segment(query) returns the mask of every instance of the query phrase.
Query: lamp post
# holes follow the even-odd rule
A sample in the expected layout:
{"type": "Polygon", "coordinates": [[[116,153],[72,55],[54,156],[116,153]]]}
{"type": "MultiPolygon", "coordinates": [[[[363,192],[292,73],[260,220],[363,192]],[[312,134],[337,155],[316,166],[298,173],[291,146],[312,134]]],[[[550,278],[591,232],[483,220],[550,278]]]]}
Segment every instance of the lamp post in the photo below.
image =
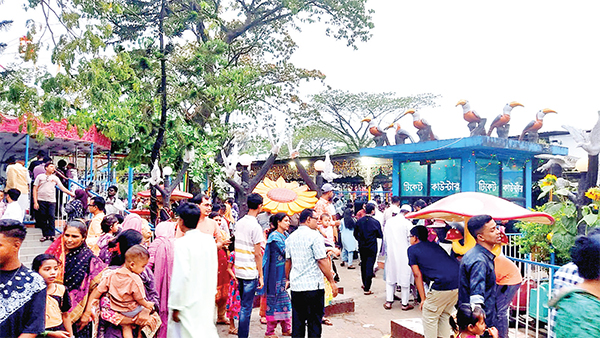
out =
{"type": "Polygon", "coordinates": [[[313,165],[316,172],[315,181],[316,184],[319,189],[317,193],[319,198],[322,194],[321,188],[323,184],[323,178],[322,173],[325,169],[325,165],[324,161],[320,160],[317,160],[313,165]]]}

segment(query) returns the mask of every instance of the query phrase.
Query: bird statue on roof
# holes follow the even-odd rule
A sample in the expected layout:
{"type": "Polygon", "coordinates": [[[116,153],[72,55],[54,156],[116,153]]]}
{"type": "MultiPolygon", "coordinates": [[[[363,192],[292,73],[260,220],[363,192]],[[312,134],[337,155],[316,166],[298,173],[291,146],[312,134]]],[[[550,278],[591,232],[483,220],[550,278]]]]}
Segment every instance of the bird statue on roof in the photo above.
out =
{"type": "Polygon", "coordinates": [[[497,116],[493,121],[487,133],[487,136],[491,136],[493,130],[496,128],[496,131],[499,138],[508,138],[509,130],[511,125],[509,124],[511,116],[510,116],[512,109],[518,106],[524,107],[523,105],[515,101],[511,102],[506,104],[503,109],[503,113],[497,116]]]}
{"type": "Polygon", "coordinates": [[[377,122],[375,121],[370,118],[365,118],[360,122],[366,122],[370,125],[367,126],[368,130],[373,136],[376,146],[377,147],[385,145],[390,145],[387,135],[384,130],[379,127],[377,122]]]}
{"type": "Polygon", "coordinates": [[[577,144],[577,146],[582,148],[591,156],[597,156],[600,152],[600,110],[598,113],[599,117],[598,121],[589,133],[583,130],[567,125],[561,126],[568,131],[573,138],[577,144]]]}
{"type": "Polygon", "coordinates": [[[558,112],[548,108],[538,111],[536,115],[536,120],[530,122],[524,129],[519,137],[519,141],[523,141],[526,135],[528,140],[526,141],[536,143],[539,138],[538,131],[542,128],[543,124],[543,119],[547,113],[556,113],[558,112]]]}
{"type": "Polygon", "coordinates": [[[488,119],[482,118],[478,115],[476,111],[471,109],[470,104],[467,100],[460,100],[455,106],[461,105],[463,109],[463,117],[468,123],[468,127],[470,131],[470,136],[474,136],[479,135],[486,136],[485,125],[488,119]]]}
{"type": "Polygon", "coordinates": [[[539,154],[534,157],[548,161],[536,169],[536,171],[541,172],[548,170],[556,170],[558,174],[557,176],[555,172],[549,172],[552,174],[559,177],[563,169],[574,169],[578,158],[571,156],[554,155],[546,154],[539,154]],[[557,169],[552,169],[556,167],[557,169]]]}
{"type": "Polygon", "coordinates": [[[397,123],[393,123],[384,129],[396,128],[395,129],[395,143],[396,145],[401,144],[405,144],[406,139],[410,139],[411,143],[415,143],[414,139],[413,138],[407,130],[401,128],[401,127],[400,123],[396,122],[397,123]]]}
{"type": "Polygon", "coordinates": [[[413,126],[418,129],[417,134],[419,137],[419,142],[423,142],[433,140],[438,140],[437,136],[433,133],[431,125],[424,119],[420,117],[420,113],[417,112],[413,109],[408,109],[404,114],[399,117],[401,118],[410,113],[413,117],[413,126]]]}

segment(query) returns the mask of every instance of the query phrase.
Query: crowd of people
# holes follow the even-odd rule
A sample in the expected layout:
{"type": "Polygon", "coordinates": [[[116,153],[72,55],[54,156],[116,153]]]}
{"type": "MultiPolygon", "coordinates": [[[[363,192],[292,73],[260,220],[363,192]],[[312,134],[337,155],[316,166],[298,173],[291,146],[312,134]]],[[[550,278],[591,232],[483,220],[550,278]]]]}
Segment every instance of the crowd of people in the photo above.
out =
{"type": "MultiPolygon", "coordinates": [[[[425,337],[508,337],[508,307],[522,282],[521,270],[505,256],[493,254],[494,247],[501,244],[501,229],[489,215],[473,216],[465,226],[478,243],[463,256],[452,251],[445,238],[449,225],[440,220],[409,220],[404,215],[427,205],[422,201],[401,205],[399,196],[392,197],[389,204],[380,200],[343,202],[331,184],[322,185],[322,194],[315,206],[292,216],[282,213],[270,215],[262,211],[263,197],[254,193],[247,196],[248,212],[238,219],[239,208],[232,198],[224,201],[201,194],[179,204],[173,217],[165,216],[153,231],[147,221],[136,214],[122,215],[115,197],[118,188],[110,187],[108,197],[89,196],[85,190],[68,191],[54,173],[54,163],[40,162],[44,169],[34,180],[32,197],[34,210],[44,232],[42,240],[53,240],[48,250],[34,259],[31,268],[21,264],[18,252],[26,234],[20,207],[20,190],[12,187],[5,192],[7,206],[0,222],[0,337],[175,337],[218,337],[216,325],[229,325],[229,334],[244,338],[249,337],[253,306],[260,305],[260,322],[265,325],[265,337],[321,337],[323,325],[333,325],[323,311],[338,294],[339,268],[353,270],[359,265],[364,297],[380,292],[385,295],[384,310],[392,309],[398,291],[403,312],[420,307],[425,337]],[[73,197],[69,211],[69,220],[57,237],[54,228],[51,199],[57,188],[73,197]],[[372,282],[383,257],[385,290],[374,290],[372,282]]],[[[575,324],[592,331],[596,324],[573,320],[572,311],[581,311],[580,318],[587,318],[591,312],[581,309],[600,308],[599,276],[600,234],[579,238],[574,248],[573,262],[582,278],[579,288],[558,295],[552,303],[556,338],[576,331],[575,324]]]]}

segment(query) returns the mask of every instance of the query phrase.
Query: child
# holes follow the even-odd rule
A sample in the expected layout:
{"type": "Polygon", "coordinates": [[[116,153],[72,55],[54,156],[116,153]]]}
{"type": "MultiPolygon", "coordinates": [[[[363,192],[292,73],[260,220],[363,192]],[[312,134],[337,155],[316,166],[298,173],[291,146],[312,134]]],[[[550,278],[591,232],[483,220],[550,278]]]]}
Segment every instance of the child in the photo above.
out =
{"type": "Polygon", "coordinates": [[[330,215],[324,212],[320,217],[321,226],[319,228],[319,232],[326,238],[324,239],[326,247],[335,247],[335,241],[334,226],[330,215]]]}
{"type": "Polygon", "coordinates": [[[40,254],[34,258],[31,269],[41,275],[47,285],[46,314],[45,332],[44,336],[60,338],[67,338],[73,336],[72,324],[68,312],[71,306],[69,295],[64,285],[60,284],[54,282],[58,274],[59,268],[59,263],[57,258],[50,254],[40,254]]]}
{"type": "Polygon", "coordinates": [[[456,338],[468,338],[489,337],[498,338],[498,331],[495,327],[487,328],[486,330],[485,317],[485,312],[479,305],[465,304],[461,304],[458,309],[456,316],[456,320],[452,317],[450,317],[450,324],[457,334],[456,338]]]}
{"type": "MultiPolygon", "coordinates": [[[[140,314],[147,317],[154,308],[156,304],[146,300],[145,288],[140,276],[148,262],[149,258],[149,253],[142,245],[136,245],[129,248],[125,254],[125,263],[118,269],[104,278],[93,292],[88,303],[88,308],[95,299],[100,298],[101,294],[108,293],[110,301],[110,308],[114,311],[128,318],[133,318],[140,314]]],[[[132,321],[121,321],[122,332],[124,338],[133,338],[133,326],[132,321]]]]}
{"type": "Polygon", "coordinates": [[[230,243],[229,247],[230,255],[227,271],[231,277],[229,289],[229,294],[226,306],[227,312],[227,316],[229,319],[229,334],[237,335],[238,331],[235,325],[234,319],[239,320],[238,314],[241,306],[237,280],[235,276],[234,266],[235,258],[234,241],[232,237],[231,245],[230,243]]]}

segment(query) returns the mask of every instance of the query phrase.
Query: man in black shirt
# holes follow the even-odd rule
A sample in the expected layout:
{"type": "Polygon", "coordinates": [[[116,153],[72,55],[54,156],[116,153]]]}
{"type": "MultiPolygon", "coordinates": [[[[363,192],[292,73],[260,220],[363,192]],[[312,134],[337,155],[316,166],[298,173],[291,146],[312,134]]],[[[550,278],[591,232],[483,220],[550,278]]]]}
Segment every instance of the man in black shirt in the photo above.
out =
{"type": "Polygon", "coordinates": [[[494,265],[495,256],[491,251],[494,245],[501,243],[500,231],[491,216],[487,215],[478,215],[471,218],[468,222],[468,230],[476,240],[477,244],[466,253],[461,261],[459,271],[459,304],[467,303],[480,305],[486,311],[486,323],[488,327],[495,326],[496,310],[496,279],[494,265]]]}
{"type": "Polygon", "coordinates": [[[46,285],[42,277],[20,263],[18,256],[19,250],[27,231],[20,221],[8,220],[0,220],[0,293],[1,297],[0,306],[0,337],[34,338],[45,330],[46,290],[46,285]]]}
{"type": "Polygon", "coordinates": [[[375,209],[374,205],[369,203],[365,207],[366,216],[359,219],[356,224],[354,231],[354,236],[358,242],[361,261],[361,274],[365,295],[369,295],[373,293],[370,289],[374,275],[373,269],[378,251],[377,248],[377,238],[382,239],[383,235],[380,222],[373,217],[375,209]]]}
{"type": "Polygon", "coordinates": [[[450,316],[455,312],[455,308],[458,298],[458,276],[459,264],[457,260],[449,256],[446,251],[437,244],[428,241],[428,229],[423,226],[415,226],[410,231],[410,241],[411,245],[408,249],[408,257],[415,279],[415,285],[421,298],[422,319],[425,338],[450,337],[452,331],[449,322],[450,316]],[[424,280],[431,283],[429,291],[425,294],[424,280]]]}

